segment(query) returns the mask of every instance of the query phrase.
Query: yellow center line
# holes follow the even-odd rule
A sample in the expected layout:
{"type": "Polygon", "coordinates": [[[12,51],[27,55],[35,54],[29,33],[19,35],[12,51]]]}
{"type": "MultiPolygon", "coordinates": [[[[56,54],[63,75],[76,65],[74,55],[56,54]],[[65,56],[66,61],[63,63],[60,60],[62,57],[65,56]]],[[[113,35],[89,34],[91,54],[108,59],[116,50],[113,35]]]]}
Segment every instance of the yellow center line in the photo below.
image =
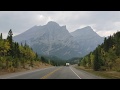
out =
{"type": "Polygon", "coordinates": [[[53,71],[49,73],[41,78],[39,79],[45,79],[54,73],[62,68],[61,66],[60,68],[56,69],[53,71]]]}

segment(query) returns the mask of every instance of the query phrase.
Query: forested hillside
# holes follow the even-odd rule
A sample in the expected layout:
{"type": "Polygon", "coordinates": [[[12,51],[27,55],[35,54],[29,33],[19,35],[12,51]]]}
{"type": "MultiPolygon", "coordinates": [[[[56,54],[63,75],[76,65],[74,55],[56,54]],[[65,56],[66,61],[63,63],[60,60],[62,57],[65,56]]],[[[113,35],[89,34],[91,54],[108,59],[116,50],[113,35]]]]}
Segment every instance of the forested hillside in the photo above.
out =
{"type": "Polygon", "coordinates": [[[103,43],[97,47],[94,51],[90,53],[81,59],[78,65],[85,66],[83,67],[90,68],[96,71],[100,70],[104,71],[102,70],[106,71],[111,70],[116,71],[120,71],[120,31],[116,33],[111,36],[108,36],[110,37],[104,39],[104,43],[103,43]]]}
{"type": "Polygon", "coordinates": [[[15,70],[19,68],[19,69],[23,68],[24,69],[30,69],[30,68],[39,66],[45,64],[46,66],[48,62],[49,64],[49,62],[44,60],[46,59],[43,56],[39,57],[38,57],[37,53],[33,52],[32,48],[31,48],[25,43],[23,46],[22,44],[20,45],[16,42],[13,41],[12,36],[13,34],[11,28],[10,31],[8,33],[7,39],[3,39],[2,34],[1,32],[0,39],[0,70],[6,70],[10,72],[15,72],[15,70]]]}

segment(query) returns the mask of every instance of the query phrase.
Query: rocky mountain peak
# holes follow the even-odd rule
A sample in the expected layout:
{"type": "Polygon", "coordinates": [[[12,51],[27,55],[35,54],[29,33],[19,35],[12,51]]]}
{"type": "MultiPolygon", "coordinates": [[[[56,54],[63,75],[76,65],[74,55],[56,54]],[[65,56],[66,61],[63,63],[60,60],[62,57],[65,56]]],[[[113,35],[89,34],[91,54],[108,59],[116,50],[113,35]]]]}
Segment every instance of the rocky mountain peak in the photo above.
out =
{"type": "Polygon", "coordinates": [[[51,26],[59,26],[59,24],[53,21],[49,21],[46,25],[51,26]]]}
{"type": "Polygon", "coordinates": [[[55,56],[64,59],[69,59],[75,57],[81,57],[87,54],[91,51],[95,49],[97,45],[102,43],[103,42],[103,38],[100,37],[97,33],[93,31],[93,29],[89,26],[79,29],[71,33],[66,29],[66,25],[62,26],[61,26],[57,23],[53,21],[51,21],[46,24],[47,25],[39,26],[35,26],[29,29],[25,32],[22,33],[18,35],[13,38],[15,42],[24,43],[26,40],[26,42],[29,46],[33,48],[33,50],[39,54],[40,55],[44,55],[55,56]]]}

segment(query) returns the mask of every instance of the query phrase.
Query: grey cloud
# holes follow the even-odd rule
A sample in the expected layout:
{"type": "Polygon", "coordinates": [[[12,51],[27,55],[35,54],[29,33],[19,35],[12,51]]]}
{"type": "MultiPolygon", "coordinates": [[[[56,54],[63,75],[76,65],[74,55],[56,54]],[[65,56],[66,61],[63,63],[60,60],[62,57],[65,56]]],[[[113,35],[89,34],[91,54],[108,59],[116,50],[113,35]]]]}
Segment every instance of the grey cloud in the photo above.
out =
{"type": "Polygon", "coordinates": [[[100,31],[108,30],[111,31],[120,29],[120,26],[115,26],[116,21],[117,22],[120,22],[120,12],[118,11],[0,11],[0,32],[2,32],[6,33],[10,30],[8,29],[12,29],[14,33],[18,34],[23,32],[35,25],[42,25],[46,24],[49,20],[51,20],[55,21],[61,25],[66,25],[68,30],[70,31],[70,32],[75,30],[82,26],[88,26],[93,25],[92,28],[99,32],[100,31]],[[40,19],[39,15],[42,15],[41,19],[40,19]]]}

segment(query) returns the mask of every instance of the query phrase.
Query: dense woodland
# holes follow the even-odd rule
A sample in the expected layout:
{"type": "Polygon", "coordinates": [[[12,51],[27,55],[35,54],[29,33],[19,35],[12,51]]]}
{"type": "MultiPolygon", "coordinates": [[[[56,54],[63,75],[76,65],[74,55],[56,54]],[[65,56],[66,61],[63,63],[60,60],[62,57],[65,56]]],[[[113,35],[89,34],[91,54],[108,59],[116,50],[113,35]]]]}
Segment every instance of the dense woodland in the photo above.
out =
{"type": "Polygon", "coordinates": [[[48,63],[48,64],[52,64],[52,62],[50,63],[50,59],[49,61],[47,60],[46,59],[44,56],[39,57],[32,49],[33,48],[31,48],[25,43],[23,46],[22,44],[20,45],[16,42],[13,41],[12,36],[13,34],[11,28],[10,31],[8,33],[7,39],[3,39],[2,32],[0,35],[0,70],[4,70],[15,71],[16,68],[23,68],[25,69],[36,66],[37,65],[48,63]]]}
{"type": "Polygon", "coordinates": [[[100,46],[99,44],[98,46],[94,51],[89,53],[89,54],[82,58],[80,60],[78,65],[84,66],[86,68],[90,68],[96,71],[100,70],[104,71],[102,70],[106,71],[107,70],[120,71],[120,32],[118,32],[116,33],[111,36],[108,36],[110,37],[104,39],[104,44],[103,42],[100,46]]]}

